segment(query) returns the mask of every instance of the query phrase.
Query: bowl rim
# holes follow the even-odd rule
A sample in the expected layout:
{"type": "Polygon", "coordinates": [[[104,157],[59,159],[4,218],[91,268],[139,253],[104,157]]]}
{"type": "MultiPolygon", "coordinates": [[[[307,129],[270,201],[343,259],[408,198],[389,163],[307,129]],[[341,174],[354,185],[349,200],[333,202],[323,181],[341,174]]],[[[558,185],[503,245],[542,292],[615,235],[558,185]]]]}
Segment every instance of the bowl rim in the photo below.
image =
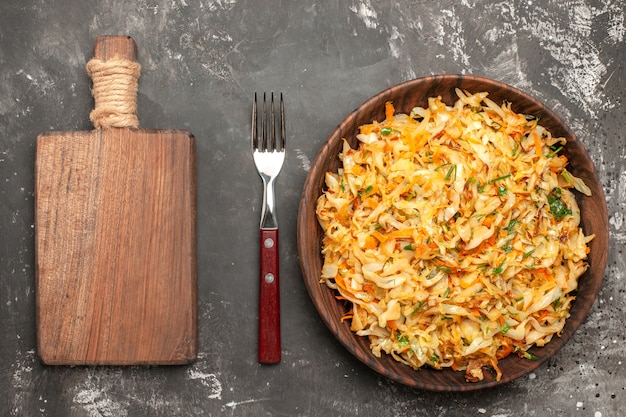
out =
{"type": "MultiPolygon", "coordinates": [[[[340,343],[354,356],[377,373],[402,384],[430,391],[471,391],[494,387],[510,382],[531,372],[559,351],[578,329],[590,311],[601,287],[608,259],[607,250],[600,253],[599,259],[594,259],[594,268],[590,291],[577,310],[583,310],[582,319],[568,327],[571,317],[567,321],[561,337],[552,339],[546,346],[553,346],[545,355],[538,355],[538,360],[524,362],[528,365],[515,372],[504,374],[501,380],[485,380],[477,383],[449,384],[420,381],[420,372],[442,372],[462,374],[462,372],[449,369],[437,370],[426,368],[415,370],[407,365],[401,364],[407,372],[414,373],[414,377],[409,378],[383,366],[380,358],[375,358],[371,352],[365,352],[357,347],[353,340],[361,337],[353,333],[349,340],[340,336],[338,326],[348,326],[337,322],[337,317],[332,317],[324,310],[320,299],[316,296],[319,291],[328,291],[332,296],[332,290],[319,283],[319,269],[317,276],[313,277],[306,264],[307,236],[304,232],[306,221],[315,212],[314,207],[320,192],[324,189],[323,180],[324,173],[319,168],[332,158],[337,158],[331,151],[341,139],[349,126],[353,130],[359,126],[352,126],[359,116],[373,106],[389,101],[398,91],[410,90],[432,83],[435,87],[443,82],[456,82],[456,84],[486,84],[484,91],[503,90],[516,97],[512,104],[523,100],[538,107],[545,118],[551,119],[563,132],[560,136],[566,137],[569,147],[571,143],[580,148],[576,151],[592,165],[590,175],[595,184],[595,199],[603,203],[598,207],[604,239],[598,243],[608,249],[608,214],[604,192],[594,165],[583,145],[576,137],[575,133],[554,111],[538,99],[519,89],[499,81],[477,75],[455,74],[442,74],[421,77],[399,83],[383,90],[364,101],[344,118],[332,131],[323,143],[312,163],[302,188],[302,196],[299,204],[297,224],[297,242],[300,266],[307,291],[316,309],[326,326],[340,343]],[[312,193],[317,197],[313,200],[307,196],[312,193]]],[[[591,266],[583,276],[590,275],[591,266]]],[[[531,351],[545,348],[532,347],[531,351]]],[[[572,309],[578,305],[575,300],[572,309]]],[[[427,94],[422,100],[432,96],[427,94]]],[[[317,255],[321,258],[320,250],[317,255]]]]}

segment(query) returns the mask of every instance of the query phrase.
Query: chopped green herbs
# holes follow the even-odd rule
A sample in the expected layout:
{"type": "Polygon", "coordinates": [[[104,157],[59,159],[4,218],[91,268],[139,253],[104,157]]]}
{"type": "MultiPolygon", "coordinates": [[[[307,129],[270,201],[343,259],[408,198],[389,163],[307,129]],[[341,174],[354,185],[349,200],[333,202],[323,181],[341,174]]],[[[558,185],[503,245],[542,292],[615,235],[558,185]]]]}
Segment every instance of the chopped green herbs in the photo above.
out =
{"type": "Polygon", "coordinates": [[[515,227],[519,222],[518,220],[514,219],[512,219],[504,230],[509,234],[513,232],[515,228],[515,227]]]}
{"type": "Polygon", "coordinates": [[[506,175],[499,177],[496,178],[489,181],[489,183],[493,183],[510,177],[512,175],[510,174],[506,174],[506,175]]]}
{"type": "Polygon", "coordinates": [[[454,179],[456,179],[456,165],[452,165],[449,169],[445,177],[446,182],[448,180],[449,180],[453,172],[454,172],[454,179]]]}
{"type": "Polygon", "coordinates": [[[539,359],[538,357],[527,351],[526,350],[523,354],[523,356],[525,359],[532,360],[534,361],[539,359]]]}
{"type": "Polygon", "coordinates": [[[400,348],[402,348],[406,346],[410,343],[409,340],[409,339],[405,334],[398,339],[398,341],[400,348]]]}
{"type": "Polygon", "coordinates": [[[568,171],[564,170],[561,174],[564,180],[568,183],[572,183],[573,181],[572,177],[571,176],[568,171]]]}
{"type": "Polygon", "coordinates": [[[511,240],[510,240],[506,242],[505,243],[502,248],[502,250],[506,253],[510,253],[513,249],[513,247],[511,245],[511,240]]]}
{"type": "Polygon", "coordinates": [[[415,309],[413,310],[411,314],[413,315],[420,311],[421,310],[425,303],[424,301],[420,301],[417,305],[415,309]]]}
{"type": "Polygon", "coordinates": [[[550,209],[550,211],[553,216],[555,220],[559,221],[564,217],[572,214],[572,210],[568,209],[566,205],[561,198],[562,192],[561,188],[554,188],[548,195],[548,202],[550,209]]]}
{"type": "Polygon", "coordinates": [[[561,146],[559,147],[553,150],[553,151],[546,155],[547,158],[551,158],[557,154],[557,153],[563,149],[563,146],[561,146]]]}
{"type": "Polygon", "coordinates": [[[435,171],[437,171],[442,168],[446,166],[448,166],[452,164],[449,162],[445,162],[447,163],[444,163],[440,165],[435,168],[435,171]]]}
{"type": "Polygon", "coordinates": [[[502,263],[497,267],[493,269],[493,273],[496,275],[502,274],[505,268],[504,267],[504,261],[502,261],[502,263]]]}

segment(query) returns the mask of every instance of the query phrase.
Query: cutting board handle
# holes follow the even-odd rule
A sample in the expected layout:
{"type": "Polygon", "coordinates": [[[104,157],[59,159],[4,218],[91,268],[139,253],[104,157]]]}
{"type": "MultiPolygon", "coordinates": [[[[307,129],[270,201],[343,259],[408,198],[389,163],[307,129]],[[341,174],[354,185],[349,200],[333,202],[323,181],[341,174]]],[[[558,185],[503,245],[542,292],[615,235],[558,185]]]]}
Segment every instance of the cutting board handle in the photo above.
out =
{"type": "Polygon", "coordinates": [[[105,35],[97,38],[94,48],[94,56],[86,65],[87,72],[92,80],[92,93],[95,103],[95,108],[90,114],[90,119],[93,123],[95,128],[139,128],[137,113],[137,96],[138,82],[140,75],[140,66],[137,60],[137,49],[135,41],[130,36],[116,35],[105,35]]]}

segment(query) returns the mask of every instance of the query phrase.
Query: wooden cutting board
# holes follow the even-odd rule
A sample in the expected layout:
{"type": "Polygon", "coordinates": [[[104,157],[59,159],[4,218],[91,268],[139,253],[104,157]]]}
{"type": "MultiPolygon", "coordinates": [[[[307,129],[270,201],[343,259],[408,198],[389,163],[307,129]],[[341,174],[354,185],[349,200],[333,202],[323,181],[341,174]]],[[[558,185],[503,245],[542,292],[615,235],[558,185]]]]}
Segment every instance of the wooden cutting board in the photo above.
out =
{"type": "Polygon", "coordinates": [[[133,123],[118,122],[106,127],[109,113],[124,112],[136,105],[136,75],[134,95],[130,100],[123,97],[133,85],[133,78],[114,66],[137,63],[137,48],[132,38],[125,36],[105,36],[97,39],[93,57],[104,70],[92,75],[95,108],[92,118],[96,129],[89,131],[43,133],[37,137],[35,173],[36,317],[39,356],[45,364],[99,364],[103,365],[182,364],[193,361],[197,354],[196,190],[195,140],[191,133],[183,130],[161,130],[132,127],[133,123]],[[104,98],[95,95],[100,90],[107,90],[107,105],[115,107],[112,112],[103,108],[104,98]],[[117,98],[115,89],[127,89],[117,98]]]}

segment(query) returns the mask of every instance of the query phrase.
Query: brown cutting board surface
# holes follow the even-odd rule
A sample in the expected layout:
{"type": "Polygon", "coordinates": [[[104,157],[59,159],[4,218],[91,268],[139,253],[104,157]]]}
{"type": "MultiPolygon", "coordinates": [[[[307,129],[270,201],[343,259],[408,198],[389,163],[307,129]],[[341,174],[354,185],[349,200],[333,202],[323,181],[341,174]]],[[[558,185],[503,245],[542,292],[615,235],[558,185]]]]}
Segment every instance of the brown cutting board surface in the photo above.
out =
{"type": "MultiPolygon", "coordinates": [[[[195,141],[191,133],[181,130],[161,130],[124,127],[111,127],[77,132],[48,132],[37,137],[35,169],[35,218],[37,331],[39,355],[44,363],[73,365],[88,364],[118,365],[155,364],[182,364],[192,362],[197,354],[196,192],[195,141]]],[[[98,37],[93,57],[105,60],[115,57],[136,60],[136,47],[131,37],[98,37]]]]}

